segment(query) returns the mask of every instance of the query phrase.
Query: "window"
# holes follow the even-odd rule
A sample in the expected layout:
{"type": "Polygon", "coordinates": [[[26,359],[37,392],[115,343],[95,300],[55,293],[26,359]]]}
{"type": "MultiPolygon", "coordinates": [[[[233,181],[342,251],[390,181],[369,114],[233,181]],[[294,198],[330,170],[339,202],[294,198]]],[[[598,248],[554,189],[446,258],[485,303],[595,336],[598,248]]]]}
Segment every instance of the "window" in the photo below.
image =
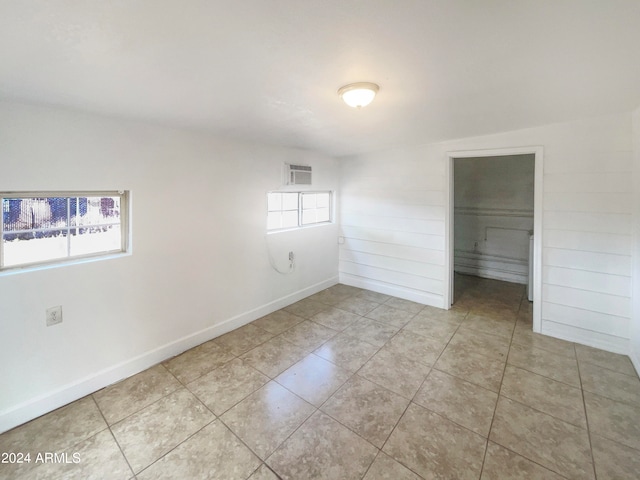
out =
{"type": "Polygon", "coordinates": [[[86,192],[63,193],[56,192],[0,193],[2,205],[2,222],[0,226],[1,239],[0,246],[0,270],[17,267],[41,265],[78,258],[90,257],[127,251],[128,225],[128,192],[86,192]]]}
{"type": "Polygon", "coordinates": [[[267,230],[271,231],[275,230],[296,228],[311,225],[331,222],[331,192],[269,192],[267,196],[268,203],[267,222],[267,230]]]}

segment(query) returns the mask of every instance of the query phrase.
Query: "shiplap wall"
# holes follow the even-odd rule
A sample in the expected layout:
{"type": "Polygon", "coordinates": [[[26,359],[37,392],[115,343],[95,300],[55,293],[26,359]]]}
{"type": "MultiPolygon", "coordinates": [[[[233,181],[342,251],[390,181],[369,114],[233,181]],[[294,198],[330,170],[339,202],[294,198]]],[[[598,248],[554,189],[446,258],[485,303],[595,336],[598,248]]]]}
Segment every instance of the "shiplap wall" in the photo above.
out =
{"type": "Polygon", "coordinates": [[[620,114],[546,126],[407,149],[391,150],[342,160],[341,215],[343,242],[340,249],[340,278],[342,282],[384,291],[395,291],[399,296],[442,307],[445,299],[444,215],[448,202],[448,180],[445,174],[448,151],[494,149],[537,145],[544,147],[544,165],[542,281],[542,333],[622,353],[629,353],[631,306],[632,236],[632,169],[633,155],[630,114],[620,114]],[[414,221],[425,221],[425,231],[415,232],[414,221]]]}
{"type": "Polygon", "coordinates": [[[402,151],[402,163],[397,165],[389,161],[389,152],[368,155],[361,158],[352,158],[342,162],[340,214],[341,241],[339,257],[340,280],[344,283],[362,287],[443,308],[445,265],[444,251],[445,213],[445,167],[435,154],[428,158],[419,154],[414,156],[408,151],[402,151]]]}

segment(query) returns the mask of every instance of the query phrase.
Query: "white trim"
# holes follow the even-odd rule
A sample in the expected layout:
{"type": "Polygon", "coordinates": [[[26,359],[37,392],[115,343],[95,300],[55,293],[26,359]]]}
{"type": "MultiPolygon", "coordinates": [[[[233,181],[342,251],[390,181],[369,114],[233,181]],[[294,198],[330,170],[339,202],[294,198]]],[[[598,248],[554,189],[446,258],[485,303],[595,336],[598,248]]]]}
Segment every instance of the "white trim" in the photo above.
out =
{"type": "Polygon", "coordinates": [[[640,352],[637,352],[633,350],[631,350],[629,354],[630,359],[635,369],[638,376],[640,376],[640,352]]]}
{"type": "Polygon", "coordinates": [[[102,370],[52,391],[29,400],[11,408],[0,412],[0,434],[15,427],[92,393],[100,389],[129,377],[198,345],[238,328],[264,316],[332,286],[338,283],[338,277],[336,276],[273,301],[228,319],[222,322],[174,341],[138,356],[102,370]]]}
{"type": "Polygon", "coordinates": [[[454,215],[454,175],[453,162],[455,158],[465,158],[533,154],[535,158],[534,175],[534,234],[533,307],[533,331],[540,334],[542,327],[541,309],[542,301],[542,239],[543,231],[542,227],[543,205],[543,158],[544,150],[542,146],[521,147],[475,150],[450,151],[446,153],[448,184],[448,190],[445,220],[445,256],[448,260],[448,267],[445,273],[445,308],[449,309],[452,304],[454,291],[454,277],[453,273],[454,251],[453,221],[454,215]]]}
{"type": "Polygon", "coordinates": [[[619,337],[576,327],[546,320],[543,325],[542,334],[568,341],[623,355],[629,355],[630,339],[619,337]]]}

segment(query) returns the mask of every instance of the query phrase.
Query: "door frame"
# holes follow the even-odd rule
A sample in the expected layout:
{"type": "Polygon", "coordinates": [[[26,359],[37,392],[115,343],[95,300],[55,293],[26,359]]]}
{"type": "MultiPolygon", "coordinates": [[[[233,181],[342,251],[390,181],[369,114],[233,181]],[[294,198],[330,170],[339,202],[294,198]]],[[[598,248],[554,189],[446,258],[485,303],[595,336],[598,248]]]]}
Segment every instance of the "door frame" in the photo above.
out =
{"type": "Polygon", "coordinates": [[[454,159],[459,158],[486,157],[533,154],[535,158],[534,175],[534,231],[533,288],[533,331],[540,334],[542,325],[542,259],[543,231],[542,227],[543,217],[543,162],[544,150],[542,146],[522,147],[452,151],[446,152],[447,174],[448,182],[446,183],[445,202],[445,258],[448,263],[445,267],[445,309],[452,308],[454,289],[454,159]]]}

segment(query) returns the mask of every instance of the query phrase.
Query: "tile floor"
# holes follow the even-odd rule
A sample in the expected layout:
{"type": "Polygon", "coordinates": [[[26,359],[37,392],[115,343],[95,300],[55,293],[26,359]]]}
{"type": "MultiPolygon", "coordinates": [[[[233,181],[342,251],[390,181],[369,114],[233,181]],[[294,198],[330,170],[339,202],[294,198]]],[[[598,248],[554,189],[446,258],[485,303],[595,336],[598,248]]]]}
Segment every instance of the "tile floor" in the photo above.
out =
{"type": "Polygon", "coordinates": [[[445,311],[339,284],[44,416],[0,436],[0,452],[46,452],[67,453],[72,463],[0,464],[0,479],[222,479],[226,480],[385,479],[637,479],[640,475],[640,382],[628,358],[532,333],[531,308],[520,285],[458,276],[459,299],[452,310],[445,311]]]}

